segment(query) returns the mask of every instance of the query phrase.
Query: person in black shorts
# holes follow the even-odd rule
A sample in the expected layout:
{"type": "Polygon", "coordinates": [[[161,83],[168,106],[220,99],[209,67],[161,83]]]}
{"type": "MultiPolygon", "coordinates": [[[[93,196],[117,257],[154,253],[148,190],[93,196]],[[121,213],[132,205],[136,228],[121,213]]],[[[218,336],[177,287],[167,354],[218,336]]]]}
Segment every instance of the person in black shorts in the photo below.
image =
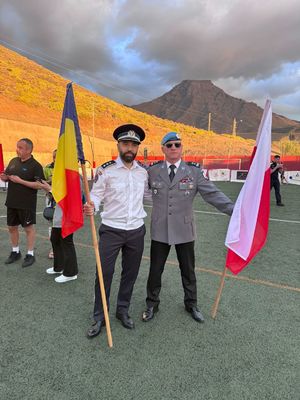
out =
{"type": "Polygon", "coordinates": [[[271,175],[270,190],[271,188],[271,191],[274,186],[276,202],[277,206],[285,206],[282,202],[280,191],[280,186],[279,175],[281,178],[283,171],[283,165],[280,160],[280,156],[279,155],[275,155],[273,160],[270,166],[271,171],[271,175]]]}
{"type": "Polygon", "coordinates": [[[35,261],[34,251],[35,237],[36,210],[37,198],[37,189],[43,188],[39,181],[44,179],[43,167],[32,157],[33,144],[31,140],[27,138],[18,140],[16,150],[17,156],[10,161],[4,172],[0,176],[1,180],[8,182],[7,196],[5,204],[7,208],[7,222],[12,248],[11,252],[4,264],[10,264],[20,259],[21,255],[19,247],[19,224],[23,227],[26,234],[27,246],[28,250],[23,262],[22,267],[27,267],[32,265],[35,261]]]}

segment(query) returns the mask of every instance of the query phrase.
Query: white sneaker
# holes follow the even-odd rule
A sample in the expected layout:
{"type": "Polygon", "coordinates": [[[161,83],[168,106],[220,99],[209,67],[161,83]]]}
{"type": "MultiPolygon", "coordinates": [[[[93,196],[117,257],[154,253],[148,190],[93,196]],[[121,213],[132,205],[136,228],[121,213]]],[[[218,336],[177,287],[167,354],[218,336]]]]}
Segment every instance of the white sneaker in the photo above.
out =
{"type": "Polygon", "coordinates": [[[64,276],[63,274],[61,275],[60,276],[55,278],[55,281],[58,283],[63,283],[68,282],[74,280],[78,279],[77,278],[77,275],[75,275],[70,277],[64,276]]]}
{"type": "Polygon", "coordinates": [[[64,271],[55,271],[53,267],[52,268],[48,268],[46,271],[47,274],[60,274],[64,271]]]}

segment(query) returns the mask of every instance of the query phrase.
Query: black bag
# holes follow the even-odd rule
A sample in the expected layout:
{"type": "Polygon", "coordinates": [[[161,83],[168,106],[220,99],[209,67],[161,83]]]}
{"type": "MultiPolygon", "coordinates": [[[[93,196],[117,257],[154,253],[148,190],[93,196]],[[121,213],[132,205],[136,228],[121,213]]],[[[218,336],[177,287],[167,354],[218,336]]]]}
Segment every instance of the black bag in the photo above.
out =
{"type": "Polygon", "coordinates": [[[43,211],[43,216],[46,220],[50,221],[54,220],[53,219],[55,208],[53,207],[45,207],[45,209],[43,211]]]}
{"type": "Polygon", "coordinates": [[[47,196],[49,200],[49,205],[46,207],[45,208],[43,212],[43,216],[46,220],[51,221],[53,220],[54,213],[55,209],[56,203],[51,192],[50,191],[47,195],[47,196]]]}

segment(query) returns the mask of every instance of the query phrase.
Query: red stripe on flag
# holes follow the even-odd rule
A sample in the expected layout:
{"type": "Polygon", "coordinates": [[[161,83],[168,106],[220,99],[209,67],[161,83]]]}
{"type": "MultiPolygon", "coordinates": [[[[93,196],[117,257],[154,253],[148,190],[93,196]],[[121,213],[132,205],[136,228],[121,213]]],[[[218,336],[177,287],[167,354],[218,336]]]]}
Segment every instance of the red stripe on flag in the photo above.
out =
{"type": "Polygon", "coordinates": [[[62,237],[64,238],[83,226],[83,212],[81,192],[79,172],[67,169],[65,171],[66,181],[67,195],[58,203],[63,210],[62,227],[62,237]]]}
{"type": "Polygon", "coordinates": [[[238,274],[255,256],[259,252],[266,242],[268,230],[270,209],[269,205],[270,203],[270,168],[265,173],[261,196],[256,225],[252,244],[248,258],[245,260],[237,255],[236,253],[229,249],[228,250],[226,260],[226,265],[229,270],[234,274],[238,274]]]}
{"type": "Polygon", "coordinates": [[[4,170],[4,162],[3,155],[2,144],[0,144],[0,172],[3,172],[4,170]]]}

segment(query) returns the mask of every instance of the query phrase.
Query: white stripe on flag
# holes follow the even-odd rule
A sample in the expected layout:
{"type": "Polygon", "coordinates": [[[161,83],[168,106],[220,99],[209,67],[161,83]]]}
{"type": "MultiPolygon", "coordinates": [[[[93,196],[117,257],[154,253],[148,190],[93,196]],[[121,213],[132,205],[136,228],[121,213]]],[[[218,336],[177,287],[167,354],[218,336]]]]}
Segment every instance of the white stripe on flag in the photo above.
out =
{"type": "Polygon", "coordinates": [[[269,167],[271,150],[271,137],[272,113],[271,102],[267,99],[261,124],[259,128],[256,151],[246,180],[237,199],[229,224],[225,242],[225,245],[240,257],[246,260],[250,251],[256,226],[261,197],[265,174],[269,167]]]}

